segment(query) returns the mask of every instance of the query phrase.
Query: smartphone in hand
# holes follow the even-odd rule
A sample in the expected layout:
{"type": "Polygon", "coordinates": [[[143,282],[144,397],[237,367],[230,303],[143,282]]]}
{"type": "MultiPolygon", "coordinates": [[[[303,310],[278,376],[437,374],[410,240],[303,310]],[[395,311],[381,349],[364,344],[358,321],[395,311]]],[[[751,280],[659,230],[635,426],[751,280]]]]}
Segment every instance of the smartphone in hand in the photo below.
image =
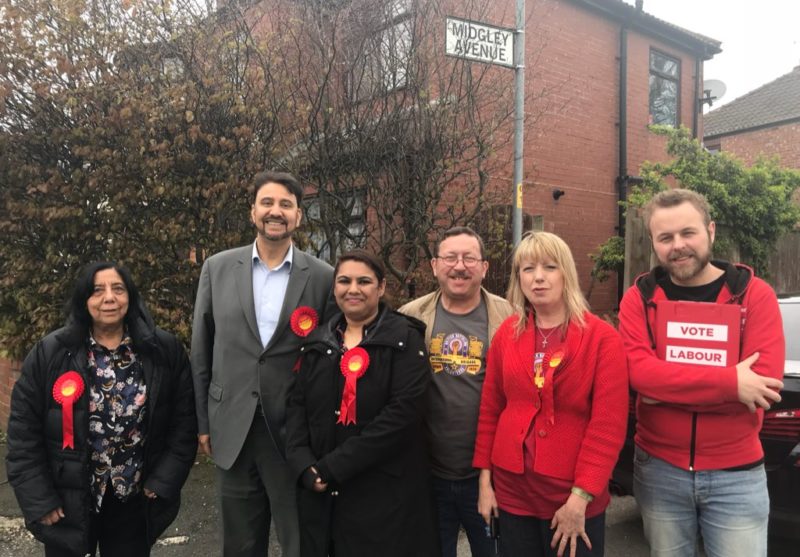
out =
{"type": "Polygon", "coordinates": [[[493,539],[498,539],[500,536],[500,528],[499,517],[491,516],[489,525],[490,537],[493,539]]]}

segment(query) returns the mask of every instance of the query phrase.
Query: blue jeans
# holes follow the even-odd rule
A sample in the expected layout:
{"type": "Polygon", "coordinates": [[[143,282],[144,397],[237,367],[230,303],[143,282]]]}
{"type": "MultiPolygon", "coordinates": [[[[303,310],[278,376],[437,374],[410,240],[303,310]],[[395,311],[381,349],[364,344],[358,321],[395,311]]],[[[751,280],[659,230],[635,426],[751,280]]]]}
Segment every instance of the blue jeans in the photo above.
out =
{"type": "Polygon", "coordinates": [[[457,543],[460,525],[464,527],[473,557],[495,557],[494,542],[489,536],[487,524],[477,511],[478,491],[478,476],[462,480],[449,480],[433,477],[433,488],[437,510],[442,557],[457,557],[457,543]]]}
{"type": "Polygon", "coordinates": [[[651,557],[696,557],[698,533],[702,536],[707,557],[766,557],[769,502],[764,465],[741,471],[686,471],[652,456],[636,445],[634,461],[634,493],[642,514],[645,535],[651,548],[651,557]]]}

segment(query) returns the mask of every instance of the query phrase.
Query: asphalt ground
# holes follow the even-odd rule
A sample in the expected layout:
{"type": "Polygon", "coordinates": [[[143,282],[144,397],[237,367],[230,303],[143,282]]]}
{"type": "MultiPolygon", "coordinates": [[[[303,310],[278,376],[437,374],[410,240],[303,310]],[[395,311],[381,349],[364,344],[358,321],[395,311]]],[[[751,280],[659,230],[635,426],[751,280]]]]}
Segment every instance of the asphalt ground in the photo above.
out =
{"type": "MultiPolygon", "coordinates": [[[[218,516],[215,503],[214,476],[214,465],[204,457],[199,457],[182,492],[183,503],[179,516],[155,546],[152,553],[152,557],[210,557],[219,555],[218,516]]],[[[642,533],[641,521],[633,497],[614,497],[606,514],[606,545],[605,556],[610,557],[646,557],[650,554],[642,533]]],[[[0,485],[0,557],[30,557],[43,555],[43,548],[25,529],[13,492],[7,482],[0,485]]],[[[775,539],[770,548],[769,557],[797,557],[800,553],[800,544],[775,539]]],[[[0,481],[6,481],[5,462],[6,446],[0,442],[0,481]]],[[[462,534],[459,543],[458,557],[469,557],[470,553],[466,537],[462,534]]],[[[280,557],[280,550],[273,534],[268,557],[280,557]]]]}

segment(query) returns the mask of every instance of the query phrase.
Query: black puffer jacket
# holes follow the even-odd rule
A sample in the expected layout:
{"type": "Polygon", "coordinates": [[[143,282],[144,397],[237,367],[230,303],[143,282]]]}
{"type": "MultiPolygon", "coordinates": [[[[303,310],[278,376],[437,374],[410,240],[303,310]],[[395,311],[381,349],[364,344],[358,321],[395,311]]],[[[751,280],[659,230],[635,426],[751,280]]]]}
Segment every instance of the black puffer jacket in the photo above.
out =
{"type": "MultiPolygon", "coordinates": [[[[92,502],[90,488],[90,446],[88,442],[88,401],[87,350],[85,334],[76,327],[68,325],[48,335],[34,347],[24,360],[21,375],[13,390],[8,431],[7,472],[28,528],[38,540],[80,554],[87,553],[89,517],[92,502]],[[53,386],[57,379],[71,369],[81,374],[87,387],[73,406],[75,449],[62,449],[62,407],[52,398],[53,386]],[[38,520],[57,507],[63,507],[65,517],[52,526],[44,526],[38,520]]],[[[180,492],[196,455],[196,422],[190,365],[183,346],[173,335],[155,327],[143,308],[142,317],[130,326],[135,352],[142,363],[147,387],[145,455],[143,486],[155,492],[159,497],[147,501],[147,525],[149,542],[153,543],[177,515],[180,504],[180,492]]]]}

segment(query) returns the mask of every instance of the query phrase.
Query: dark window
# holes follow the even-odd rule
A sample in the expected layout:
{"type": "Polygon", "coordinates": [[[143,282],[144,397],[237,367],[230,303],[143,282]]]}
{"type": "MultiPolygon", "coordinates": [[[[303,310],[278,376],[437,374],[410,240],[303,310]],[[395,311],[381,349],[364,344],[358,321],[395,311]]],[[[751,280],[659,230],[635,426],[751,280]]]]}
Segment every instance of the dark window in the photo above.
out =
{"type": "Polygon", "coordinates": [[[680,70],[680,61],[655,50],[650,50],[649,97],[650,120],[652,124],[659,124],[677,127],[679,120],[680,70]]]}
{"type": "Polygon", "coordinates": [[[391,0],[383,6],[383,10],[374,14],[362,15],[363,20],[352,30],[353,39],[349,45],[353,62],[347,81],[348,90],[353,101],[363,100],[379,96],[406,86],[409,78],[408,74],[413,48],[413,22],[410,0],[391,0]]]}
{"type": "Polygon", "coordinates": [[[410,18],[392,25],[376,36],[376,55],[373,61],[375,74],[374,78],[382,87],[387,92],[403,87],[407,84],[407,74],[412,45],[412,27],[410,18]]]}
{"type": "Polygon", "coordinates": [[[364,203],[364,191],[354,190],[349,193],[335,195],[328,192],[320,192],[314,197],[306,201],[306,209],[305,214],[310,226],[307,249],[320,258],[329,261],[334,261],[338,255],[357,247],[363,246],[366,240],[365,214],[364,203]]]}

